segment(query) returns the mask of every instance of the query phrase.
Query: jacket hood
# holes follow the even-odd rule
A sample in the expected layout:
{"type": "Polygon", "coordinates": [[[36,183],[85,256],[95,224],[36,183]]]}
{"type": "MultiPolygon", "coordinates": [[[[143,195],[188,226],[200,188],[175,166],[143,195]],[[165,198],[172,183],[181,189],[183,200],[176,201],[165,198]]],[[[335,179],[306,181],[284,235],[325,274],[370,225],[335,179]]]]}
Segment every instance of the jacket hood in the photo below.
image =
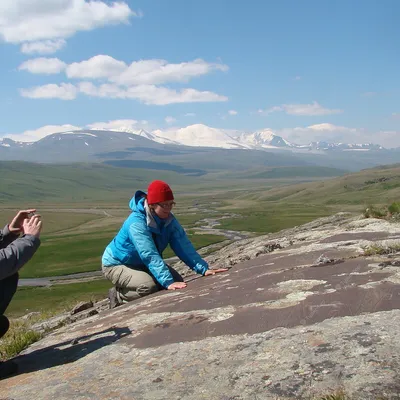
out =
{"type": "Polygon", "coordinates": [[[138,190],[132,198],[129,203],[129,206],[132,211],[137,211],[144,212],[145,210],[144,202],[145,202],[146,193],[140,190],[138,190]]]}

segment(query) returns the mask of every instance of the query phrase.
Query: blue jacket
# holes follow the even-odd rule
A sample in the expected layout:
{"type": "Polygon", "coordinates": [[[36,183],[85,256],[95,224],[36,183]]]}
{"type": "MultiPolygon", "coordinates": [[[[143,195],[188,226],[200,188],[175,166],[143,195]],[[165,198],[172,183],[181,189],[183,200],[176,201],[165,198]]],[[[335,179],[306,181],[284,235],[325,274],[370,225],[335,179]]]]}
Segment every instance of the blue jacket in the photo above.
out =
{"type": "Polygon", "coordinates": [[[130,216],[126,219],[118,233],[106,248],[102,257],[102,264],[106,267],[111,267],[116,265],[137,266],[146,266],[154,277],[163,287],[167,288],[174,280],[166,264],[160,255],[169,244],[177,256],[189,267],[196,272],[203,275],[208,268],[207,262],[197,253],[182,227],[177,220],[172,214],[165,220],[159,218],[151,213],[145,200],[145,193],[141,191],[137,191],[131,200],[129,205],[132,210],[130,216]]]}

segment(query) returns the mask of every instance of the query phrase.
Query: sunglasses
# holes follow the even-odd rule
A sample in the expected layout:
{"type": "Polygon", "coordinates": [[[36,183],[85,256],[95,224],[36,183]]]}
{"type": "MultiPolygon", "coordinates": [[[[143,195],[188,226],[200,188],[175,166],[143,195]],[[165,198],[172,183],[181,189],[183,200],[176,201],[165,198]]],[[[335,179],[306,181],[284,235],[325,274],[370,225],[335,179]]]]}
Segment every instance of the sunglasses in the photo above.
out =
{"type": "Polygon", "coordinates": [[[159,206],[164,209],[172,208],[172,207],[177,204],[174,202],[170,202],[172,203],[155,203],[159,206]]]}

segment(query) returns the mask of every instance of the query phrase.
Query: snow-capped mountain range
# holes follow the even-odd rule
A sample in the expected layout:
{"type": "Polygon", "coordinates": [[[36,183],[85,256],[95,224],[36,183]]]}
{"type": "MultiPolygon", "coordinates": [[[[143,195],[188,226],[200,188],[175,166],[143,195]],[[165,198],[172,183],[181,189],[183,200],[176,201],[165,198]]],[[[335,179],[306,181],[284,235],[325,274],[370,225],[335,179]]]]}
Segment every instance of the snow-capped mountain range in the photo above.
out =
{"type": "Polygon", "coordinates": [[[385,150],[381,145],[369,143],[363,144],[331,143],[322,141],[301,145],[292,143],[268,129],[250,133],[213,128],[202,124],[197,124],[186,127],[168,131],[157,130],[150,132],[142,129],[136,130],[127,127],[111,130],[107,129],[81,130],[51,134],[35,142],[19,142],[8,138],[0,139],[0,148],[7,149],[25,148],[33,144],[48,147],[49,143],[69,138],[78,140],[87,138],[82,143],[86,146],[94,145],[96,141],[115,141],[121,141],[129,143],[130,140],[134,140],[139,137],[158,143],[166,145],[180,145],[196,147],[208,147],[229,149],[288,150],[294,152],[305,151],[356,151],[385,150]]]}

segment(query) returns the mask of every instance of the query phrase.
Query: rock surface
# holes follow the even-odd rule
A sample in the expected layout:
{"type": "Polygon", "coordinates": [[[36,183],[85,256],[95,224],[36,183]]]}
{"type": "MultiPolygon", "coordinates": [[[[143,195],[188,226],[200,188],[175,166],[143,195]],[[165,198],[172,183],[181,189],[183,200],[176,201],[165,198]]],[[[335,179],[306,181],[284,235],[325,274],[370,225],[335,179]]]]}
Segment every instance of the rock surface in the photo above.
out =
{"type": "Polygon", "coordinates": [[[187,276],[188,289],[171,292],[163,291],[112,310],[106,310],[58,329],[30,347],[16,359],[20,368],[20,374],[0,382],[0,398],[17,400],[28,399],[216,399],[220,400],[263,399],[313,399],[342,390],[353,400],[400,399],[400,254],[364,257],[364,249],[372,244],[386,247],[400,242],[400,225],[381,220],[355,218],[342,213],[275,234],[240,241],[226,247],[207,259],[213,264],[232,266],[227,273],[209,277],[187,276]]]}

